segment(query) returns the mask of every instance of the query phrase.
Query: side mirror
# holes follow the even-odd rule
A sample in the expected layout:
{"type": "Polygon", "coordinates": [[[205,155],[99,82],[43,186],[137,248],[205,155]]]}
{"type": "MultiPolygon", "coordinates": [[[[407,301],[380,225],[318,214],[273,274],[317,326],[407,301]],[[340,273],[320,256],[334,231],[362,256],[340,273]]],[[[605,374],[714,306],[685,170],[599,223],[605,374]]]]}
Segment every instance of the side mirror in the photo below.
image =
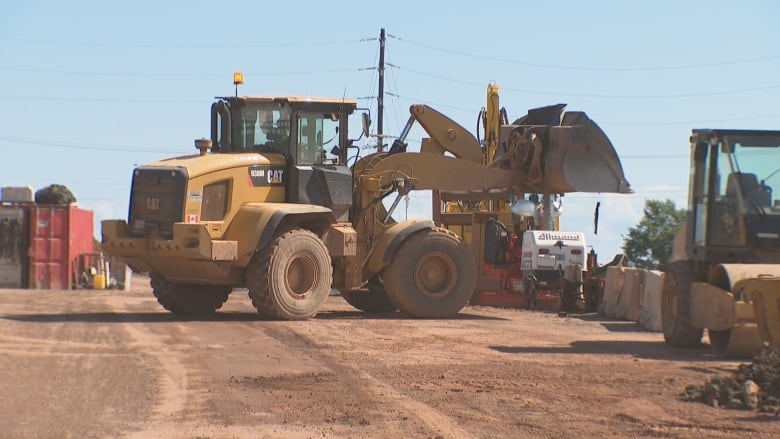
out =
{"type": "Polygon", "coordinates": [[[371,120],[369,114],[367,113],[362,113],[362,131],[364,136],[368,137],[370,133],[369,130],[371,124],[371,120]]]}
{"type": "Polygon", "coordinates": [[[330,154],[338,156],[339,154],[340,156],[341,151],[340,147],[337,145],[336,145],[330,150],[330,154]]]}

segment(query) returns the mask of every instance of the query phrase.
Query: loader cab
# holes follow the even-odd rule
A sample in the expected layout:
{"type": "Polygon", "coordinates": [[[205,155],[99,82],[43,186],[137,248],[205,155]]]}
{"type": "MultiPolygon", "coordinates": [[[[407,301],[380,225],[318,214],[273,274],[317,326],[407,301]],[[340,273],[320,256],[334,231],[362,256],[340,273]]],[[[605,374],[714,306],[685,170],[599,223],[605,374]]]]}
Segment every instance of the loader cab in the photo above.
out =
{"type": "Polygon", "coordinates": [[[686,247],[690,259],[706,262],[780,262],[780,131],[734,130],[694,130],[691,139],[691,168],[686,247]]]}
{"type": "Polygon", "coordinates": [[[347,150],[350,143],[348,126],[349,118],[356,108],[356,101],[348,99],[303,98],[293,97],[221,97],[212,105],[211,118],[212,153],[258,153],[270,156],[282,156],[286,164],[284,184],[286,189],[286,202],[321,205],[332,209],[339,220],[345,220],[352,200],[352,176],[347,164],[347,150]]]}

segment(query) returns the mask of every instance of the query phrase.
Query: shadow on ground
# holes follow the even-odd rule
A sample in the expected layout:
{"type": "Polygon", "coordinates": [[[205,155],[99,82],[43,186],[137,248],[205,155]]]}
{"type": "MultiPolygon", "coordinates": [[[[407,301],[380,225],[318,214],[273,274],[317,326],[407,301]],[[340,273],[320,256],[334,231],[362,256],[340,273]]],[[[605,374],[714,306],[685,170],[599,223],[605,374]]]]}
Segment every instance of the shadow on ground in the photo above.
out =
{"type": "MultiPolygon", "coordinates": [[[[92,313],[32,314],[14,314],[0,315],[0,319],[34,323],[52,323],[73,322],[96,323],[156,323],[179,322],[202,322],[257,321],[274,321],[254,312],[218,312],[213,314],[191,315],[179,315],[163,312],[128,312],[124,313],[102,312],[92,313]]],[[[313,320],[409,320],[426,321],[431,319],[414,319],[401,313],[370,313],[358,311],[323,311],[316,315],[313,320]]],[[[435,320],[506,320],[501,318],[463,313],[461,313],[446,319],[434,319],[435,320]]]]}
{"type": "Polygon", "coordinates": [[[729,362],[743,362],[747,359],[734,359],[718,357],[711,353],[706,345],[696,348],[674,348],[667,345],[662,341],[618,341],[597,340],[593,341],[576,341],[567,346],[544,347],[534,346],[508,346],[492,345],[489,349],[508,354],[588,354],[603,355],[607,354],[624,355],[630,355],[637,358],[647,359],[677,361],[706,361],[729,362]]]}

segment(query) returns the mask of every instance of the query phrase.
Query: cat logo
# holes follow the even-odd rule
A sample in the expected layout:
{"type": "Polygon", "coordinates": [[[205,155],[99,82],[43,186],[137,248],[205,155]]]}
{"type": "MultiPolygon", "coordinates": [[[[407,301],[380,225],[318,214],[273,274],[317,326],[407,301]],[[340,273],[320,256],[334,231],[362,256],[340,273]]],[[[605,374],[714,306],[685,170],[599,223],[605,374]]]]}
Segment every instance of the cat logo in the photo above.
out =
{"type": "Polygon", "coordinates": [[[284,178],[285,168],[280,166],[257,165],[259,166],[250,166],[248,171],[249,177],[249,184],[254,187],[283,186],[284,184],[284,178]]]}
{"type": "Polygon", "coordinates": [[[273,184],[283,184],[283,178],[284,170],[282,169],[271,169],[268,173],[268,183],[273,184]]]}
{"type": "Polygon", "coordinates": [[[147,197],[146,200],[146,206],[148,210],[152,210],[157,211],[160,209],[160,199],[155,197],[147,197]]]}

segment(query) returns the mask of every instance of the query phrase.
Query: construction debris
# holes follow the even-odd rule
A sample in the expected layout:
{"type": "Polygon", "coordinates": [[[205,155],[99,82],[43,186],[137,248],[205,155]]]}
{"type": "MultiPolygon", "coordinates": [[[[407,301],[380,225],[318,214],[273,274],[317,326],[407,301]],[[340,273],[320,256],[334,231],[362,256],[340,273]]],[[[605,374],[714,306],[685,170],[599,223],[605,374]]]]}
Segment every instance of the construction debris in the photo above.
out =
{"type": "Polygon", "coordinates": [[[723,376],[715,377],[702,385],[691,385],[686,388],[683,399],[687,401],[698,401],[716,407],[722,407],[733,409],[758,410],[762,412],[780,415],[780,350],[774,349],[765,352],[754,358],[753,364],[741,364],[733,376],[723,376]]]}
{"type": "Polygon", "coordinates": [[[70,204],[77,201],[74,195],[65,185],[53,184],[39,190],[35,194],[35,202],[39,204],[70,204]]]}

